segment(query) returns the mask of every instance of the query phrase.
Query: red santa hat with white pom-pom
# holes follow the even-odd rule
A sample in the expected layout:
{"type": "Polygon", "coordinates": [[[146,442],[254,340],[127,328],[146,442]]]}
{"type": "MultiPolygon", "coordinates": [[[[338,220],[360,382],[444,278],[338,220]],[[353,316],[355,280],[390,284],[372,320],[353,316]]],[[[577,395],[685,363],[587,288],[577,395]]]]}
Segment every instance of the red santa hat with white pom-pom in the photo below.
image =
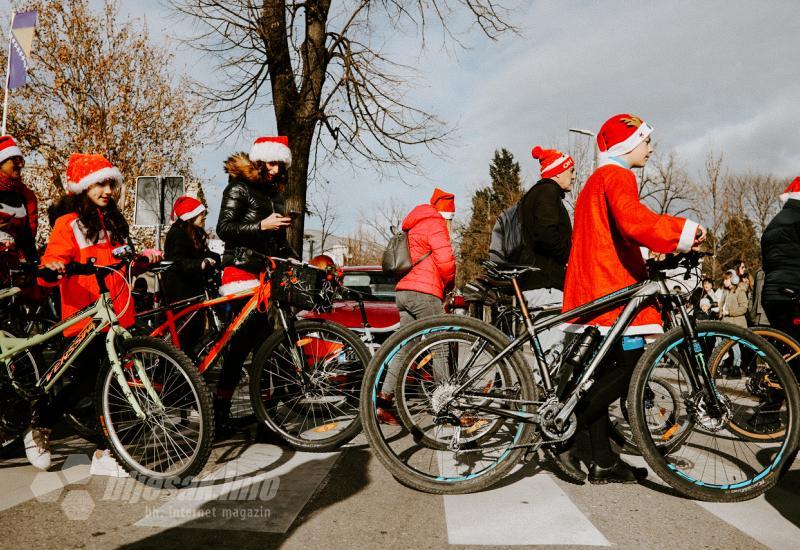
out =
{"type": "Polygon", "coordinates": [[[289,147],[288,137],[284,136],[264,136],[256,139],[249,153],[249,159],[254,162],[256,161],[271,162],[283,162],[287,167],[291,165],[292,159],[291,151],[289,147]]]}
{"type": "Polygon", "coordinates": [[[784,203],[789,199],[800,200],[800,175],[792,181],[786,189],[783,194],[780,195],[781,202],[784,203]]]}
{"type": "Polygon", "coordinates": [[[184,221],[188,221],[204,212],[206,209],[204,205],[197,199],[188,195],[184,195],[177,198],[174,203],[171,218],[173,221],[177,218],[184,221]]]}
{"type": "Polygon", "coordinates": [[[601,159],[623,155],[629,153],[649,137],[653,130],[647,123],[637,116],[628,114],[618,114],[608,119],[602,126],[597,135],[597,143],[601,159]]]}
{"type": "Polygon", "coordinates": [[[74,153],[69,156],[66,172],[66,182],[65,187],[68,193],[73,194],[79,194],[86,190],[92,185],[108,180],[116,181],[120,186],[123,182],[123,177],[119,169],[115,166],[103,156],[99,154],[88,154],[74,153]]]}
{"type": "Polygon", "coordinates": [[[544,149],[539,146],[535,146],[532,150],[532,154],[533,158],[539,160],[541,168],[541,179],[554,177],[574,166],[574,160],[569,156],[556,149],[544,149]]]}

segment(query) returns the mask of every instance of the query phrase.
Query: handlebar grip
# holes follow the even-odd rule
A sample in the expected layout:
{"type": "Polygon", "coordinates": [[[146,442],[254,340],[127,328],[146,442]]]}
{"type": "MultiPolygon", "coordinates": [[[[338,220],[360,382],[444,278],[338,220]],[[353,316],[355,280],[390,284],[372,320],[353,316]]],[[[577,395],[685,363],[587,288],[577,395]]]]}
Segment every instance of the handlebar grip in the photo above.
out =
{"type": "Polygon", "coordinates": [[[36,270],[36,276],[48,282],[57,282],[60,276],[59,272],[45,267],[41,267],[36,270]]]}

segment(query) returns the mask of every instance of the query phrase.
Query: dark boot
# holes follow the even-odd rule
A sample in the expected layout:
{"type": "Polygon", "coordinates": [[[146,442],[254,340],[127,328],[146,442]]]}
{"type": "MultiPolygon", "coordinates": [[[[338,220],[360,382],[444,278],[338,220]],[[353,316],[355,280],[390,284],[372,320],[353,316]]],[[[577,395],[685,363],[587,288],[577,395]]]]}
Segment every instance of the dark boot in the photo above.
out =
{"type": "Polygon", "coordinates": [[[544,455],[553,467],[556,474],[559,478],[572,483],[578,484],[582,484],[586,481],[587,477],[581,468],[580,463],[575,452],[575,447],[574,441],[562,446],[554,445],[548,446],[543,448],[544,455]]]}
{"type": "Polygon", "coordinates": [[[228,437],[236,433],[236,427],[233,425],[230,412],[231,408],[231,400],[214,396],[214,406],[215,434],[216,438],[221,439],[228,437]]]}
{"type": "Polygon", "coordinates": [[[626,463],[622,459],[618,459],[613,465],[608,467],[603,467],[593,463],[590,467],[588,479],[591,484],[598,484],[621,483],[627,484],[632,483],[636,483],[646,478],[648,474],[646,469],[632,466],[626,463]]]}

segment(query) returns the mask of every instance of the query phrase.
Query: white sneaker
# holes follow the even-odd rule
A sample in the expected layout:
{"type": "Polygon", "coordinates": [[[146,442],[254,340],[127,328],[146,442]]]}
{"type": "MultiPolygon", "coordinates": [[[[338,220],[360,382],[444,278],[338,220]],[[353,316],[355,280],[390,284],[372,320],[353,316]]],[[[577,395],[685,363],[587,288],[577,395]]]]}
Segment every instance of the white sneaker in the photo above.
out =
{"type": "Polygon", "coordinates": [[[51,463],[51,457],[49,439],[50,430],[40,429],[32,429],[24,435],[24,444],[27,457],[31,465],[40,470],[49,470],[51,463]]]}
{"type": "Polygon", "coordinates": [[[107,449],[102,451],[98,450],[93,454],[90,469],[90,475],[123,478],[127,478],[131,476],[123,469],[111,455],[109,450],[107,449]]]}

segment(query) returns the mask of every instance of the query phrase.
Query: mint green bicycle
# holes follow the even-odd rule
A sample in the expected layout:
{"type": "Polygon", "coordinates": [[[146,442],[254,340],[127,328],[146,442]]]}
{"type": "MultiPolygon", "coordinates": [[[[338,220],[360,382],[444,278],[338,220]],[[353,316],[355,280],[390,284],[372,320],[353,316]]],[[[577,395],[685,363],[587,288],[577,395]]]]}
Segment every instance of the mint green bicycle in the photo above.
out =
{"type": "MultiPolygon", "coordinates": [[[[34,404],[51,392],[58,381],[93,340],[98,337],[104,338],[107,357],[100,366],[94,397],[99,422],[110,449],[123,468],[140,481],[166,480],[175,485],[185,485],[202,470],[210,454],[214,428],[211,395],[188,356],[164,341],[148,337],[134,337],[119,324],[105,278],[110,272],[123,276],[118,270],[131,262],[130,258],[112,266],[102,267],[89,263],[71,263],[65,268],[68,275],[95,275],[101,297],[96,302],[42,334],[27,338],[0,330],[0,429],[4,440],[19,436],[28,428],[34,404]],[[58,359],[45,371],[36,347],[86,319],[90,320],[58,359]]],[[[18,287],[0,290],[0,304],[21,291],[18,287]]],[[[45,279],[55,279],[57,273],[41,267],[36,274],[45,279]]]]}

